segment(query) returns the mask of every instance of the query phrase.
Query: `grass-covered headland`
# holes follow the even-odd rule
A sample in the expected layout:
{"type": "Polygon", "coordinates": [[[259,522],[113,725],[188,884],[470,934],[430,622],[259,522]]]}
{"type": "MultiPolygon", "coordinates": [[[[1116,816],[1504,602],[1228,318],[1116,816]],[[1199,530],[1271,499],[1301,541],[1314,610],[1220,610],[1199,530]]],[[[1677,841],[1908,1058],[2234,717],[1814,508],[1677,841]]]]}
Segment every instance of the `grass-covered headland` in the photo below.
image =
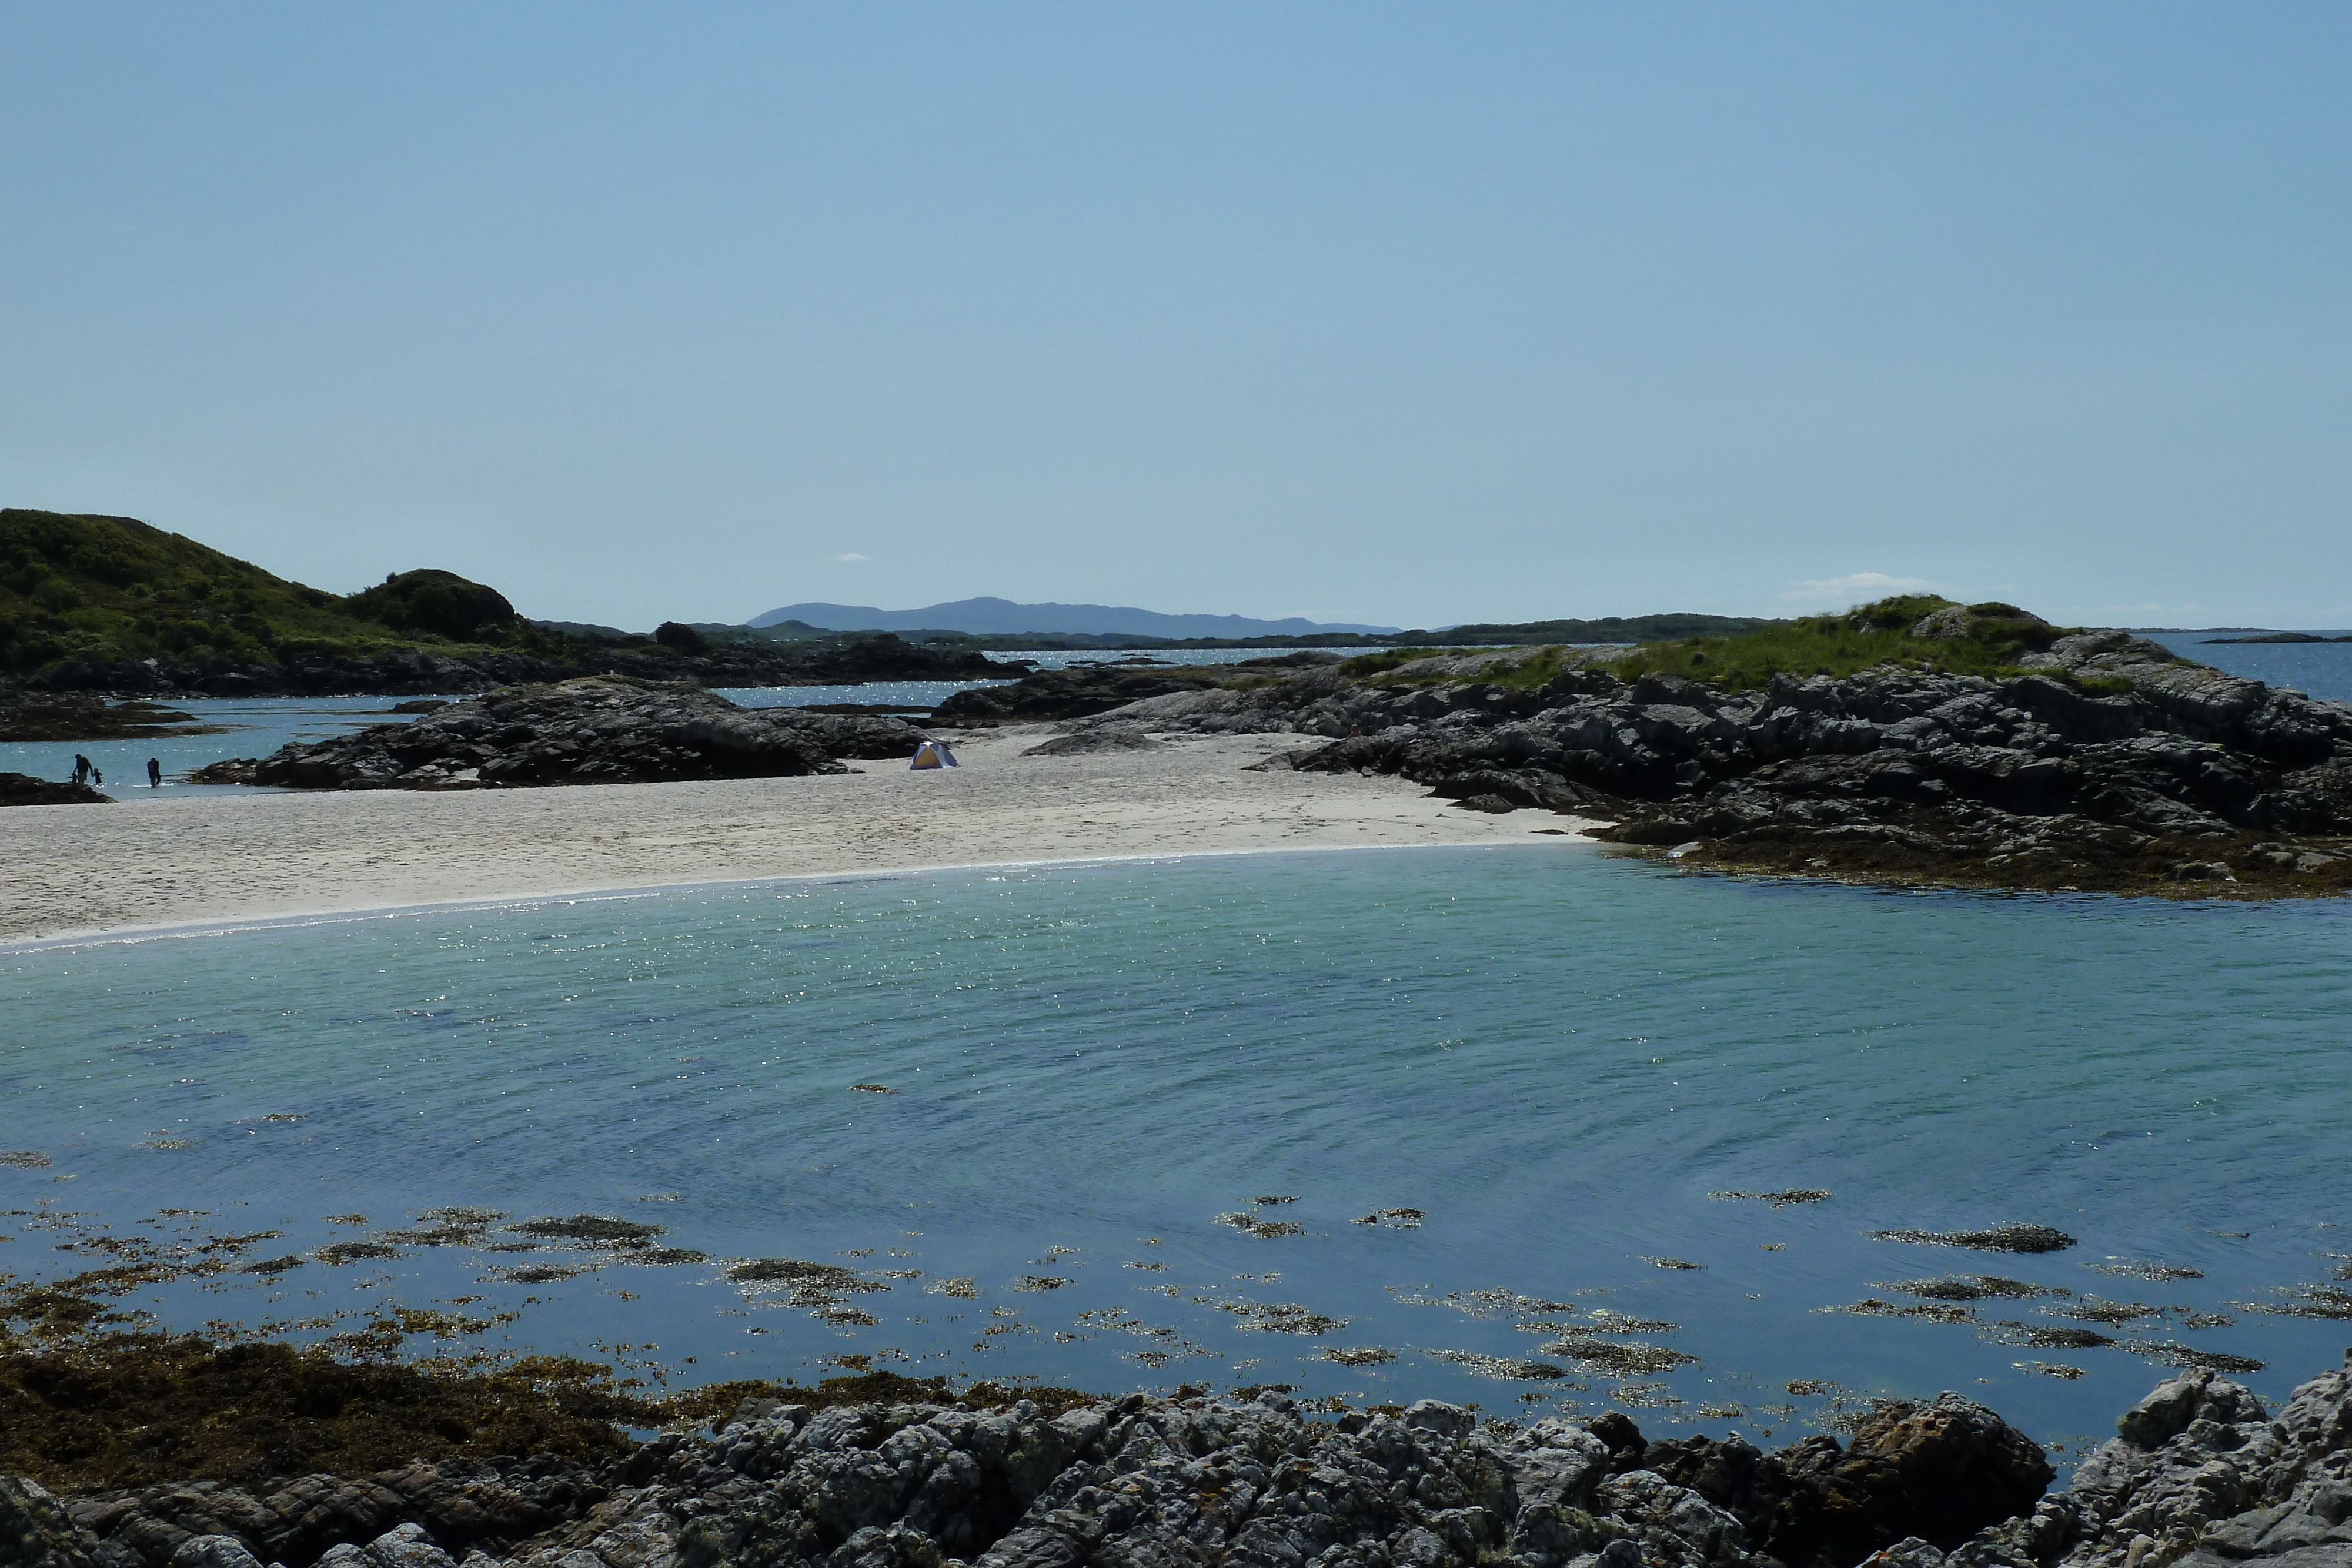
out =
{"type": "Polygon", "coordinates": [[[877,679],[964,679],[1001,673],[976,652],[919,649],[888,635],[831,634],[798,644],[710,637],[674,621],[647,634],[525,619],[498,590],[436,568],[402,571],[354,594],[338,595],[293,581],[191,539],[127,517],[0,509],[0,690],[237,695],[364,692],[395,695],[445,693],[604,673],[719,685],[781,685],[877,679]]]}
{"type": "Polygon", "coordinates": [[[0,673],[20,674],[74,659],[180,660],[210,655],[243,663],[273,662],[304,654],[355,656],[420,645],[458,653],[564,644],[528,625],[498,591],[445,571],[426,570],[397,574],[361,593],[341,597],[283,578],[180,535],[130,518],[0,508],[0,673]]]}

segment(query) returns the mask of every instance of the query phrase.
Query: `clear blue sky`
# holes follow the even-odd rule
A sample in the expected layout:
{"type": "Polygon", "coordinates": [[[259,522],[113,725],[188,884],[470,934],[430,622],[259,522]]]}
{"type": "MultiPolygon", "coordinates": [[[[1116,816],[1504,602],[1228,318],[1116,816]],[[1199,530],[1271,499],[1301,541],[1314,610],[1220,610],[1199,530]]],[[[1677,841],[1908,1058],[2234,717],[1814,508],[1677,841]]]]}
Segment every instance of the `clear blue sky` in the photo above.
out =
{"type": "Polygon", "coordinates": [[[1846,602],[1896,579],[2099,622],[2352,624],[2352,6],[2327,5],[0,5],[0,502],[140,516],[331,590],[433,564],[499,584],[530,614],[643,626],[664,617],[730,620],[808,598],[906,607],[972,593],[1409,624],[1684,609],[1772,614],[1846,602]]]}

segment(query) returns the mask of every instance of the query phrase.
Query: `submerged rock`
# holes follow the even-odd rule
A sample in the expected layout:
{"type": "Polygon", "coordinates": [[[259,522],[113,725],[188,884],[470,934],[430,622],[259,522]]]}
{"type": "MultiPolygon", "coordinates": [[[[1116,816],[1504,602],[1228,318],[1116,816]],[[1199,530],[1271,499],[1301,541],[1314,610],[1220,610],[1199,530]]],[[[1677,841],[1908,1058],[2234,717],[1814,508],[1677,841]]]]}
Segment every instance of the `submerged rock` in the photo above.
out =
{"type": "Polygon", "coordinates": [[[900,758],[909,756],[924,736],[904,720],[887,716],[813,714],[792,708],[746,709],[696,686],[595,676],[551,685],[506,687],[427,714],[410,724],[377,726],[320,742],[292,744],[266,758],[206,769],[202,779],[306,789],[448,789],[809,775],[843,772],[839,758],[900,758]]]}

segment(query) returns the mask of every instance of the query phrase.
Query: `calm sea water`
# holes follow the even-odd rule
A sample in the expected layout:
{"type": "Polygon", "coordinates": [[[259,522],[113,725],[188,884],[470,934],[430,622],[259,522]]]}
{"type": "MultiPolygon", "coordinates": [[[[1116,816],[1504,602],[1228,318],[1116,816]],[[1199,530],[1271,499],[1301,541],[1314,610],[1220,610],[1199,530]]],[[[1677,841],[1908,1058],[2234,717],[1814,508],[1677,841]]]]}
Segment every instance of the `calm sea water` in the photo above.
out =
{"type": "Polygon", "coordinates": [[[1689,876],[1574,846],[1252,856],[760,884],[404,914],[0,954],[0,1146],[27,1160],[0,1166],[0,1269],[49,1277],[267,1231],[221,1257],[279,1268],[146,1286],[123,1300],[185,1327],[219,1318],[331,1334],[395,1306],[456,1314],[447,1345],[615,1354],[675,1382],[872,1366],[1114,1387],[1277,1383],[1367,1399],[1464,1398],[1495,1409],[1630,1406],[1646,1427],[1741,1427],[1780,1438],[1863,1396],[1969,1391],[2052,1441],[2096,1437],[2182,1345],[2267,1362],[2249,1381],[2272,1396],[2337,1360],[2352,1324],[2263,1310],[2324,1303],[2352,1248],[2343,1153],[2351,1136],[2352,907],[1909,894],[1689,876]],[[1969,1229],[2012,1221],[2058,1227],[2078,1245],[2032,1257],[1872,1239],[1884,1228],[1969,1229]],[[1904,1284],[1967,1273],[2063,1293],[1980,1301],[1959,1323],[1832,1309],[1936,1304],[1904,1284]],[[513,1226],[584,1214],[663,1228],[654,1255],[513,1226]],[[1792,1189],[1834,1195],[1789,1206],[1710,1195],[1792,1189]],[[730,1278],[743,1260],[797,1260],[850,1275],[772,1267],[730,1278]],[[2118,1343],[2050,1349],[2051,1331],[2118,1343]]]}
{"type": "MultiPolygon", "coordinates": [[[[2352,643],[2287,644],[2215,643],[2210,639],[2247,633],[2203,632],[2143,633],[2182,656],[2241,676],[2302,691],[2311,696],[2352,702],[2352,643]]],[[[2339,632],[2326,632],[2320,635],[2345,635],[2339,632]]]]}
{"type": "Polygon", "coordinates": [[[104,791],[120,801],[147,802],[199,796],[256,793],[250,787],[190,785],[179,776],[212,762],[232,758],[267,756],[292,741],[312,742],[372,725],[411,722],[414,716],[388,711],[404,697],[331,697],[191,699],[165,705],[204,725],[224,727],[226,733],[153,737],[120,741],[0,742],[0,769],[58,780],[71,778],[76,754],[89,756],[105,778],[104,791]],[[166,782],[159,789],[149,789],[144,764],[151,757],[160,761],[166,782]]]}

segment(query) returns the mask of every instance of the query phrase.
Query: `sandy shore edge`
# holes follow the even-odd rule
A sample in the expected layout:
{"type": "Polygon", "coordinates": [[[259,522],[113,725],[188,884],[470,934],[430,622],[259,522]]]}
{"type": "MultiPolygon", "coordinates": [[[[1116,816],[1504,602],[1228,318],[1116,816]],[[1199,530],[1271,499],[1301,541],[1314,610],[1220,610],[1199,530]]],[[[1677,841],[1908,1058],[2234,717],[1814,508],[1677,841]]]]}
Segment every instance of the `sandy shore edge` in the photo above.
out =
{"type": "Polygon", "coordinates": [[[1298,773],[1256,764],[1310,742],[1294,735],[1174,738],[1158,749],[1067,758],[1023,756],[1049,731],[1023,726],[969,737],[957,771],[913,773],[894,763],[869,763],[849,775],[515,790],[273,794],[97,806],[23,808],[0,814],[0,862],[9,867],[0,904],[0,948],[10,950],[211,934],[254,926],[527,901],[651,894],[761,882],[1322,850],[1575,841],[1590,822],[1532,810],[1495,816],[1463,810],[1394,778],[1298,773]]]}

